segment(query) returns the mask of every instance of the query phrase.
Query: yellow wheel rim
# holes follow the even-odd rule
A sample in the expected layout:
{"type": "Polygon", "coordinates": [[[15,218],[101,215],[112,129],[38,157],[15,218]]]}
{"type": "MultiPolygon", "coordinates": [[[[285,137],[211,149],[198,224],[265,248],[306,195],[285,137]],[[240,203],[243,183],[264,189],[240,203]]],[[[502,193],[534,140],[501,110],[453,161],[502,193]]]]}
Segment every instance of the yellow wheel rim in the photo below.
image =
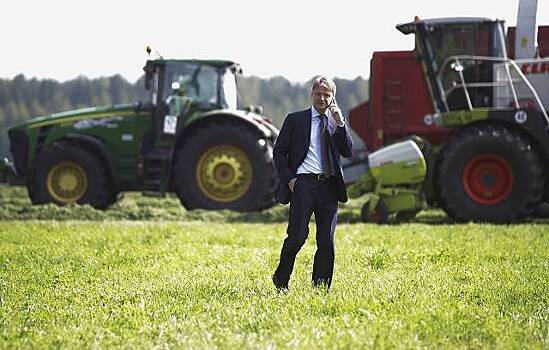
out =
{"type": "Polygon", "coordinates": [[[199,159],[195,175],[197,184],[204,195],[217,202],[229,202],[234,201],[242,197],[250,188],[253,178],[253,171],[251,162],[247,155],[241,150],[235,147],[226,145],[211,147],[199,159]]]}
{"type": "Polygon", "coordinates": [[[47,176],[47,189],[50,196],[55,200],[61,203],[73,203],[78,201],[85,193],[88,187],[87,176],[83,168],[77,163],[70,161],[65,161],[56,165],[49,170],[47,176]]]}

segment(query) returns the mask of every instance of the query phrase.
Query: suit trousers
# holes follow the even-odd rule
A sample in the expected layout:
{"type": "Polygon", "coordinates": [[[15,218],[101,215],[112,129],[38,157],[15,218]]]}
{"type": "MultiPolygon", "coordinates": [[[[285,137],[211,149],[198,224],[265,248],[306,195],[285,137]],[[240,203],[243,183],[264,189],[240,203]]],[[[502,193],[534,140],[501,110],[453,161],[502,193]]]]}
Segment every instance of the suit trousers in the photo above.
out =
{"type": "Polygon", "coordinates": [[[322,181],[318,180],[311,176],[298,174],[290,202],[289,221],[287,231],[287,237],[284,241],[280,256],[280,262],[274,274],[283,286],[287,288],[297,254],[306,241],[309,231],[308,225],[313,212],[315,216],[317,249],[314,258],[312,277],[313,285],[326,285],[329,289],[332,279],[335,255],[334,246],[334,236],[337,219],[337,201],[335,177],[322,181]]]}

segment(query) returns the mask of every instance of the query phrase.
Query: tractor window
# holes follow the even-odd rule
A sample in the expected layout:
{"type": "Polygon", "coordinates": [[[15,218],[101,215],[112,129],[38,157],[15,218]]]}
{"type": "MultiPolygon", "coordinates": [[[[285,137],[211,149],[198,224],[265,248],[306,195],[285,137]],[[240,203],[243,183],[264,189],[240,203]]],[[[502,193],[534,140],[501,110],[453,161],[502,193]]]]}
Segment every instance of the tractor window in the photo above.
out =
{"type": "Polygon", "coordinates": [[[197,85],[198,87],[197,92],[197,96],[200,100],[215,103],[217,102],[218,94],[217,96],[218,76],[217,70],[213,67],[207,66],[199,66],[193,74],[196,76],[197,85]]]}
{"type": "Polygon", "coordinates": [[[164,101],[171,95],[175,95],[187,97],[200,102],[208,102],[216,105],[218,101],[217,89],[218,85],[218,74],[215,67],[186,63],[177,62],[168,64],[166,68],[166,78],[164,84],[164,101]],[[174,86],[178,86],[177,90],[170,89],[173,83],[179,83],[174,86]]]}
{"type": "Polygon", "coordinates": [[[451,56],[460,55],[476,55],[485,56],[487,52],[482,48],[476,51],[475,26],[471,25],[461,25],[459,26],[443,26],[433,28],[429,33],[430,41],[437,65],[440,68],[446,59],[451,56]]]}
{"type": "Polygon", "coordinates": [[[236,78],[234,74],[228,69],[227,69],[222,77],[223,95],[224,104],[226,108],[233,109],[237,109],[237,93],[236,78]]]}

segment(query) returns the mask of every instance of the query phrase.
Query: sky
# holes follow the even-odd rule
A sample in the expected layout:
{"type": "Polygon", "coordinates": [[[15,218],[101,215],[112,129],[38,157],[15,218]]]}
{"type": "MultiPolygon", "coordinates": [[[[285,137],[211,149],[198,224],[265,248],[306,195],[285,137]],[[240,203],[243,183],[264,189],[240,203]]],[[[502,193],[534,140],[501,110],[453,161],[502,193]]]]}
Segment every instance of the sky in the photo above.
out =
{"type": "MultiPolygon", "coordinates": [[[[322,0],[226,1],[205,0],[179,1],[158,0],[145,2],[141,1],[99,0],[91,1],[69,0],[16,0],[3,3],[0,25],[2,36],[2,52],[0,78],[12,78],[21,72],[27,77],[50,78],[62,81],[84,75],[91,78],[120,74],[131,82],[138,80],[147,57],[145,49],[148,45],[165,58],[222,58],[240,62],[246,76],[270,77],[280,75],[294,82],[302,82],[320,74],[340,78],[353,79],[358,76],[369,78],[369,60],[374,51],[399,50],[412,50],[414,45],[413,36],[406,36],[395,30],[395,25],[413,20],[416,15],[422,18],[468,16],[504,19],[507,25],[515,25],[519,0],[463,0],[455,1],[439,0],[379,1],[351,0],[326,1],[322,0]]],[[[537,24],[549,25],[549,0],[538,0],[537,24]]]]}

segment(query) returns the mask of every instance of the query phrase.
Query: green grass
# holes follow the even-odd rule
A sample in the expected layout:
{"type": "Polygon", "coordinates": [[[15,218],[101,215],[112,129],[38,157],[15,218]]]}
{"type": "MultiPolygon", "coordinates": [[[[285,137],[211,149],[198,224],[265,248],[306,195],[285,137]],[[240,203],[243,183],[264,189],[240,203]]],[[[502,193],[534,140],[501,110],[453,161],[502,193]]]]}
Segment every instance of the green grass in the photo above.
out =
{"type": "Polygon", "coordinates": [[[450,225],[439,211],[427,211],[411,224],[381,226],[357,223],[353,218],[360,205],[353,202],[341,209],[343,219],[336,232],[336,268],[331,291],[327,294],[310,286],[310,273],[315,246],[313,223],[309,240],[298,256],[289,294],[275,292],[270,280],[284,236],[286,208],[281,206],[261,213],[243,214],[224,212],[185,212],[175,199],[147,199],[131,195],[107,213],[87,207],[30,207],[18,191],[3,189],[0,195],[0,348],[333,348],[549,348],[549,225],[544,221],[505,226],[472,224],[450,225]]]}

